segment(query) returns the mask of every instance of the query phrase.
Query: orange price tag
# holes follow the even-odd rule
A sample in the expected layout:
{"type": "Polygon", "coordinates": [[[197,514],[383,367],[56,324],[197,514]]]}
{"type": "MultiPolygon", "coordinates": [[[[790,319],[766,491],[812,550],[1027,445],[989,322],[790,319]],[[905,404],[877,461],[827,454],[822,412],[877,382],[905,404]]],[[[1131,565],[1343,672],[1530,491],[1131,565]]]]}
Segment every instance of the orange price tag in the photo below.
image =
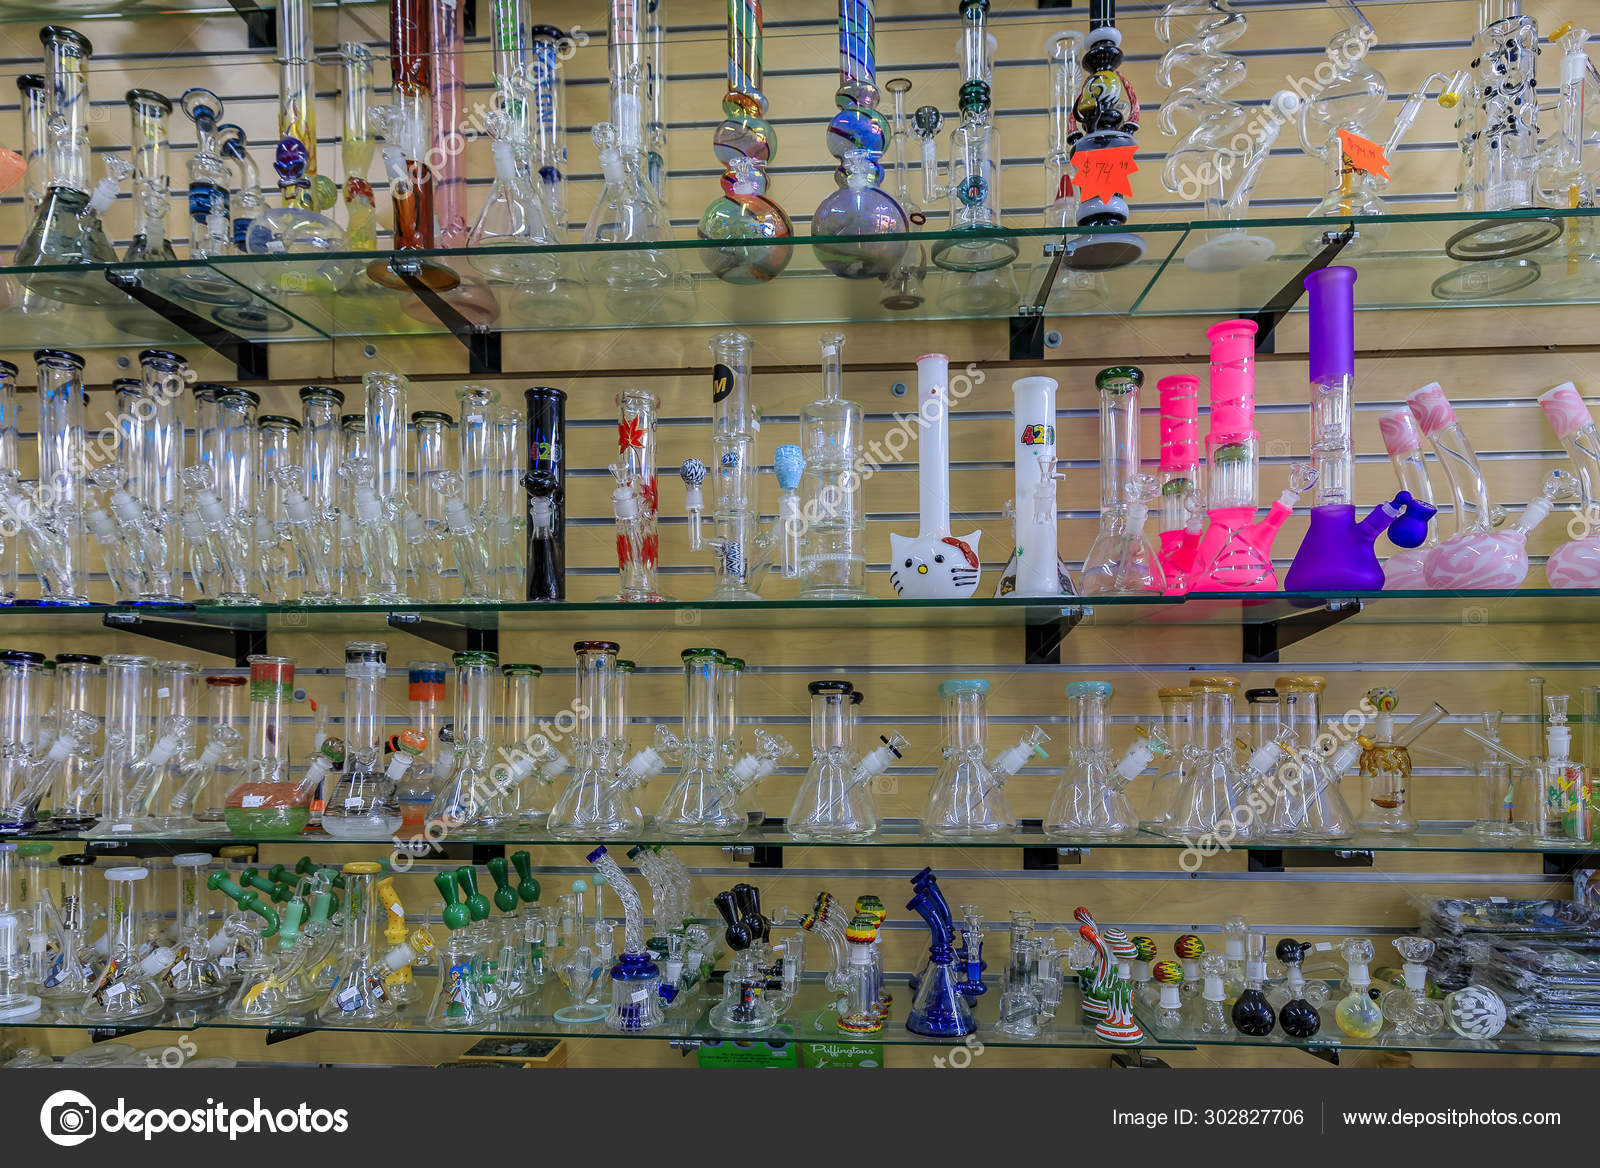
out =
{"type": "Polygon", "coordinates": [[[1079,153],[1074,159],[1074,177],[1081,197],[1085,199],[1096,198],[1108,202],[1118,194],[1131,198],[1132,194],[1130,176],[1139,169],[1134,159],[1136,145],[1123,147],[1110,147],[1079,153]]]}
{"type": "Polygon", "coordinates": [[[1344,129],[1339,129],[1337,133],[1344,153],[1353,169],[1389,180],[1389,161],[1380,146],[1373,141],[1344,129]]]}

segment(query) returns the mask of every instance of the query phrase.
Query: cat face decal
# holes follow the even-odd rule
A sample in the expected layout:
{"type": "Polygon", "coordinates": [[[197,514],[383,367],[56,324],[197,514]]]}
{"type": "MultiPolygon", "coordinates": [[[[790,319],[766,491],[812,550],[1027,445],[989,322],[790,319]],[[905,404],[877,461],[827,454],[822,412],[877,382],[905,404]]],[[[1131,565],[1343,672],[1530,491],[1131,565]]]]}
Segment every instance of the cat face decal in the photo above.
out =
{"type": "Polygon", "coordinates": [[[975,593],[982,572],[976,550],[982,532],[976,531],[965,537],[939,536],[909,537],[891,534],[892,561],[891,582],[899,596],[914,599],[965,599],[975,593]]]}

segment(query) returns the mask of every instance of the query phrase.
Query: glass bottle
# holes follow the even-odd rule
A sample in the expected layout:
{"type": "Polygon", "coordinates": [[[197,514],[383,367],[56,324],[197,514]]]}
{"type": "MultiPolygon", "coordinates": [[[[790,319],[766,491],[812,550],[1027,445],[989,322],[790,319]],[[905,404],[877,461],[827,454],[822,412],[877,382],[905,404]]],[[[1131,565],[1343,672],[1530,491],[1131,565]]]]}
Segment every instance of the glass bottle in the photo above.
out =
{"type": "Polygon", "coordinates": [[[382,750],[385,738],[384,684],[387,678],[387,645],[378,642],[353,641],[345,644],[344,699],[344,766],[322,812],[323,830],[336,837],[378,839],[391,837],[401,826],[403,818],[397,789],[396,772],[403,776],[411,764],[411,756],[402,750],[394,753],[386,766],[382,750]]]}
{"type": "Polygon", "coordinates": [[[138,885],[149,875],[143,867],[117,867],[105,871],[108,888],[107,929],[110,956],[78,1011],[80,1017],[92,1024],[142,1018],[158,1012],[167,1004],[156,980],[174,961],[175,954],[170,948],[160,948],[144,956],[139,953],[139,933],[140,917],[137,902],[138,885]]]}
{"type": "Polygon", "coordinates": [[[176,1001],[197,1001],[215,997],[227,991],[227,979],[220,963],[210,950],[211,936],[206,883],[213,857],[206,852],[174,855],[173,864],[177,874],[176,937],[175,959],[162,977],[161,988],[166,998],[176,1001]]]}
{"type": "Polygon", "coordinates": [[[808,683],[811,706],[811,739],[812,759],[786,821],[787,830],[797,838],[845,842],[870,838],[877,830],[877,817],[868,784],[852,784],[852,762],[847,743],[853,686],[844,680],[821,680],[808,683]]]}
{"type": "Polygon", "coordinates": [[[1341,945],[1340,950],[1347,963],[1345,983],[1348,992],[1336,1005],[1334,1015],[1336,1024],[1345,1035],[1358,1039],[1370,1039],[1376,1037],[1383,1027],[1384,1017],[1383,1007],[1370,996],[1371,979],[1369,965],[1374,951],[1371,942],[1364,938],[1347,938],[1341,945]]]}
{"type": "MultiPolygon", "coordinates": [[[[104,748],[103,740],[98,730],[83,750],[69,757],[59,773],[50,800],[52,824],[68,831],[79,830],[91,824],[95,817],[96,801],[103,772],[104,748]]],[[[94,717],[97,726],[104,710],[105,672],[102,657],[92,654],[64,653],[57,655],[57,730],[58,736],[71,718],[81,715],[94,717]]]]}
{"type": "Polygon", "coordinates": [[[83,383],[84,358],[76,354],[52,348],[35,351],[38,405],[37,455],[38,463],[37,509],[46,529],[36,537],[28,528],[28,548],[37,573],[41,576],[41,605],[79,605],[88,603],[87,526],[82,517],[87,500],[86,423],[86,395],[83,383]]]}
{"type": "Polygon", "coordinates": [[[1191,841],[1212,834],[1235,836],[1246,826],[1239,819],[1246,785],[1245,771],[1238,765],[1234,729],[1234,700],[1240,683],[1232,677],[1205,677],[1191,681],[1193,719],[1184,752],[1184,774],[1164,830],[1172,837],[1191,841]]]}
{"type": "Polygon", "coordinates": [[[1393,943],[1404,963],[1403,973],[1404,985],[1391,988],[1383,994],[1380,1003],[1384,1016],[1391,1022],[1395,1035],[1430,1036],[1444,1029],[1444,1010],[1440,1002],[1429,998],[1427,979],[1427,962],[1433,955],[1436,943],[1427,938],[1406,936],[1393,939],[1393,943]]]}
{"type": "Polygon", "coordinates": [[[1156,694],[1161,707],[1160,734],[1170,746],[1157,764],[1157,770],[1147,797],[1142,802],[1147,814],[1141,821],[1141,829],[1163,833],[1173,809],[1176,795],[1181,787],[1186,766],[1185,751],[1189,741],[1194,695],[1188,687],[1161,687],[1156,694]]]}
{"type": "Polygon", "coordinates": [[[1437,702],[1397,734],[1392,720],[1397,698],[1393,688],[1379,687],[1368,691],[1367,699],[1378,712],[1372,736],[1357,736],[1363,748],[1360,758],[1360,772],[1366,784],[1365,812],[1359,823],[1364,829],[1389,833],[1413,833],[1417,826],[1408,789],[1412,762],[1408,747],[1448,714],[1437,702]]]}
{"type": "Polygon", "coordinates": [[[500,687],[496,655],[480,651],[461,651],[452,657],[456,670],[453,731],[454,752],[452,769],[435,796],[426,818],[439,821],[454,829],[475,825],[495,801],[494,769],[496,704],[500,687]]]}
{"type": "Polygon", "coordinates": [[[865,514],[863,485],[859,471],[863,456],[863,412],[860,403],[842,398],[842,350],[846,339],[840,333],[827,333],[820,338],[822,397],[802,408],[800,445],[805,461],[802,496],[802,547],[799,567],[802,599],[857,599],[865,597],[865,514]]]}
{"type": "Polygon", "coordinates": [[[389,998],[387,982],[392,970],[379,952],[378,904],[373,887],[375,879],[383,870],[379,863],[368,861],[350,861],[341,867],[344,878],[343,937],[337,964],[337,976],[327,997],[317,1009],[316,1017],[319,1022],[332,1025],[362,1025],[391,1018],[395,1015],[395,1005],[389,998]]]}
{"type": "Polygon", "coordinates": [[[923,816],[924,829],[931,835],[946,838],[991,835],[1014,830],[1015,822],[1001,783],[990,770],[986,756],[986,702],[990,684],[981,678],[943,681],[938,692],[944,703],[942,765],[934,781],[923,816]]]}
{"type": "Polygon", "coordinates": [[[167,228],[167,215],[170,199],[168,119],[172,111],[172,102],[163,95],[149,89],[130,89],[124,97],[130,113],[130,142],[133,167],[132,236],[125,258],[128,262],[176,260],[167,228]]]}
{"type": "Polygon", "coordinates": [[[627,792],[614,781],[620,761],[611,733],[615,664],[619,646],[611,641],[580,641],[573,645],[577,660],[574,747],[579,760],[550,813],[547,830],[561,838],[607,838],[638,830],[642,821],[627,792]]]}
{"type": "Polygon", "coordinates": [[[1107,703],[1114,689],[1110,683],[1098,681],[1078,681],[1066,685],[1069,735],[1066,768],[1044,820],[1045,835],[1094,840],[1115,840],[1129,837],[1139,830],[1139,821],[1125,790],[1131,781],[1142,773],[1156,756],[1167,752],[1167,744],[1158,730],[1148,738],[1141,735],[1124,755],[1113,761],[1107,737],[1107,703]]]}
{"type": "Polygon", "coordinates": [[[1101,523],[1080,574],[1080,590],[1084,595],[1142,593],[1159,593],[1166,584],[1160,562],[1145,533],[1145,522],[1158,490],[1154,481],[1140,472],[1139,433],[1139,392],[1144,379],[1143,371],[1131,365],[1102,369],[1095,378],[1100,395],[1101,457],[1101,523]]]}
{"type": "MultiPolygon", "coordinates": [[[[117,179],[133,169],[119,157],[107,156],[108,175],[91,192],[89,183],[90,145],[88,126],[91,105],[88,87],[92,47],[88,39],[75,29],[49,24],[38,32],[44,51],[46,77],[47,139],[46,152],[48,177],[44,199],[33,222],[19,244],[14,261],[18,267],[115,263],[117,256],[103,228],[100,217],[117,195],[117,179]]],[[[92,305],[118,304],[124,295],[109,282],[60,276],[37,275],[27,277],[28,290],[53,300],[92,305]]]]}
{"type": "Polygon", "coordinates": [[[1263,990],[1266,977],[1265,940],[1261,934],[1252,932],[1247,935],[1247,952],[1244,970],[1244,987],[1232,1004],[1231,1017],[1235,1027],[1239,1032],[1252,1037],[1264,1037],[1272,1032],[1276,1023],[1276,1015],[1263,990]]]}
{"type": "Polygon", "coordinates": [[[655,825],[665,834],[682,837],[735,835],[745,827],[745,818],[738,808],[738,799],[725,780],[726,763],[719,739],[717,688],[727,666],[722,652],[712,648],[695,648],[683,650],[684,686],[681,762],[677,778],[656,812],[655,825]]]}
{"type": "Polygon", "coordinates": [[[294,662],[292,658],[254,654],[247,659],[250,667],[249,696],[250,704],[245,769],[242,780],[225,798],[224,819],[230,831],[244,839],[259,835],[290,836],[299,834],[309,823],[311,786],[302,793],[290,775],[289,758],[290,723],[288,713],[294,690],[294,662]]]}
{"type": "MultiPolygon", "coordinates": [[[[617,520],[617,544],[620,581],[617,599],[623,602],[654,602],[669,599],[657,591],[656,569],[659,553],[657,529],[658,499],[657,470],[657,411],[660,403],[653,394],[632,389],[618,395],[619,425],[619,458],[611,473],[619,483],[613,494],[613,507],[617,520]]],[[[691,533],[695,528],[696,518],[691,507],[691,533]]]]}

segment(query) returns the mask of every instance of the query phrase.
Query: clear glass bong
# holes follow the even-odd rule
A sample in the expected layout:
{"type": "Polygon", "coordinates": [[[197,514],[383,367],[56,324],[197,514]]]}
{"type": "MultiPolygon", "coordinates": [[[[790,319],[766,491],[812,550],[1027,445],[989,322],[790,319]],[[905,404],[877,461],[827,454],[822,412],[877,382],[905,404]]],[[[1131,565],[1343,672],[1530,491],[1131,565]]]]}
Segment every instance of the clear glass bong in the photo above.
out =
{"type": "Polygon", "coordinates": [[[685,837],[734,835],[744,829],[747,820],[738,807],[739,800],[727,781],[727,768],[718,731],[717,698],[719,679],[727,665],[721,651],[710,647],[683,650],[684,682],[683,719],[679,774],[656,812],[654,823],[664,834],[685,837]]]}
{"type": "Polygon", "coordinates": [[[1232,677],[1197,678],[1189,685],[1193,698],[1189,739],[1183,749],[1184,767],[1183,776],[1162,830],[1171,837],[1192,841],[1213,834],[1238,835],[1246,829],[1239,819],[1245,792],[1250,785],[1245,768],[1239,766],[1234,731],[1234,702],[1240,683],[1232,677]]]}
{"type": "Polygon", "coordinates": [[[1067,684],[1069,730],[1066,769],[1044,821],[1045,835],[1091,840],[1125,839],[1138,831],[1140,824],[1126,789],[1153,761],[1168,754],[1171,748],[1161,728],[1138,729],[1138,738],[1121,756],[1113,760],[1107,740],[1107,702],[1114,690],[1110,682],[1082,681],[1067,684]]]}
{"type": "Polygon", "coordinates": [[[1282,733],[1275,741],[1291,755],[1291,764],[1276,768],[1272,804],[1266,815],[1264,834],[1274,837],[1335,841],[1356,834],[1356,819],[1340,791],[1339,782],[1360,757],[1363,749],[1357,740],[1346,740],[1329,751],[1320,715],[1321,696],[1326,685],[1320,676],[1298,675],[1277,678],[1274,684],[1280,705],[1282,733]]]}
{"type": "Polygon", "coordinates": [[[80,1017],[91,1023],[110,1022],[146,1017],[163,1009],[166,1003],[157,980],[176,959],[171,948],[159,948],[144,956],[139,953],[139,932],[140,918],[137,902],[138,884],[148,877],[148,870],[141,867],[118,867],[105,872],[108,887],[107,928],[109,951],[107,962],[78,1011],[80,1017]]]}
{"type": "Polygon", "coordinates": [[[387,678],[387,646],[378,642],[353,641],[345,645],[344,700],[344,733],[345,749],[343,769],[326,800],[321,824],[328,834],[341,838],[387,838],[400,828],[403,818],[397,792],[397,780],[409,767],[414,756],[401,748],[384,760],[385,725],[384,684],[387,678]]]}
{"type": "Polygon", "coordinates": [[[1139,472],[1139,392],[1145,374],[1135,366],[1103,368],[1095,377],[1100,398],[1101,459],[1101,523],[1080,574],[1080,592],[1085,595],[1160,593],[1166,584],[1159,558],[1145,533],[1145,525],[1158,491],[1154,479],[1139,472]]]}
{"type": "Polygon", "coordinates": [[[456,671],[453,732],[453,764],[433,800],[425,818],[459,828],[476,825],[497,800],[495,780],[495,715],[500,683],[495,654],[470,650],[456,653],[452,658],[456,671]]]}
{"type": "Polygon", "coordinates": [[[573,645],[577,660],[574,747],[579,760],[549,816],[548,831],[561,838],[608,838],[639,830],[642,818],[616,777],[622,760],[618,755],[618,744],[610,738],[614,721],[610,711],[613,698],[615,663],[619,647],[615,642],[581,641],[573,645]]]}
{"type": "Polygon", "coordinates": [[[982,837],[1015,830],[1015,821],[1003,789],[1004,782],[1026,761],[1043,734],[1036,730],[1021,758],[1008,772],[993,769],[987,757],[986,706],[989,682],[979,679],[963,679],[941,682],[938,693],[944,703],[943,764],[933,783],[923,815],[923,827],[930,835],[946,838],[982,837]]]}
{"type": "Polygon", "coordinates": [[[391,966],[409,954],[400,952],[379,953],[378,899],[374,894],[374,879],[384,871],[381,864],[370,861],[352,861],[344,864],[343,934],[335,979],[327,997],[315,1012],[318,1022],[333,1025],[368,1024],[393,1018],[397,1010],[388,993],[388,979],[395,970],[391,966]]]}
{"type": "MultiPolygon", "coordinates": [[[[671,599],[658,592],[656,571],[659,552],[658,528],[657,425],[658,399],[647,391],[631,390],[618,394],[618,460],[610,469],[617,483],[611,497],[617,528],[617,545],[620,582],[616,600],[623,602],[655,602],[671,599]]],[[[699,478],[690,491],[691,504],[705,475],[705,465],[693,459],[699,469],[699,478]]]]}
{"type": "Polygon", "coordinates": [[[125,257],[128,262],[176,260],[167,227],[170,192],[168,119],[173,109],[172,102],[160,93],[146,89],[131,89],[124,95],[130,116],[130,140],[133,165],[133,234],[125,257]]]}
{"type": "Polygon", "coordinates": [[[42,606],[88,604],[87,525],[83,519],[87,500],[86,447],[86,394],[83,382],[84,359],[77,354],[51,348],[35,351],[39,419],[37,436],[38,486],[36,497],[39,523],[24,525],[29,552],[40,580],[42,606]]]}
{"type": "Polygon", "coordinates": [[[804,460],[800,512],[801,529],[798,570],[802,599],[865,599],[865,510],[861,468],[864,445],[862,405],[841,396],[843,334],[829,333],[820,337],[822,397],[801,408],[801,449],[804,460]]]}
{"type": "Polygon", "coordinates": [[[1359,758],[1359,769],[1365,785],[1364,812],[1359,822],[1364,829],[1388,833],[1409,833],[1418,830],[1409,785],[1412,763],[1409,747],[1447,715],[1446,709],[1436,702],[1397,734],[1394,725],[1393,714],[1398,698],[1393,688],[1381,687],[1369,690],[1366,697],[1376,713],[1376,722],[1370,736],[1357,736],[1362,748],[1359,758]]]}
{"type": "MultiPolygon", "coordinates": [[[[88,128],[90,105],[88,82],[92,45],[80,32],[63,26],[47,25],[38,32],[44,51],[48,142],[46,193],[35,219],[17,247],[14,263],[19,267],[115,263],[117,256],[103,228],[101,216],[116,198],[119,180],[133,169],[118,157],[106,156],[107,176],[89,190],[90,142],[88,128]]],[[[26,276],[27,290],[50,299],[78,304],[109,305],[121,303],[124,294],[105,280],[80,280],[67,276],[26,276]]]]}
{"type": "Polygon", "coordinates": [[[787,830],[797,838],[845,842],[871,838],[879,823],[868,783],[854,781],[855,764],[850,755],[849,743],[853,690],[850,682],[839,680],[817,680],[808,684],[811,707],[811,742],[812,758],[786,822],[787,830]]]}
{"type": "MultiPolygon", "coordinates": [[[[178,105],[194,127],[197,145],[187,164],[189,228],[189,259],[202,260],[235,254],[231,213],[233,173],[223,154],[219,132],[224,102],[210,90],[196,87],[183,92],[178,105]]],[[[251,293],[225,274],[202,264],[196,270],[186,269],[176,291],[185,298],[210,305],[238,307],[250,303],[251,293]]]]}
{"type": "Polygon", "coordinates": [[[1016,239],[1003,234],[999,217],[1001,153],[992,110],[990,43],[988,28],[989,0],[961,0],[962,30],[959,51],[962,80],[958,93],[960,121],[950,135],[947,183],[940,185],[936,138],[942,119],[936,106],[922,106],[913,113],[913,126],[922,141],[923,206],[931,206],[943,196],[949,199],[948,231],[960,233],[960,237],[935,241],[929,255],[937,267],[951,272],[983,272],[1005,267],[1015,260],[1019,251],[1016,239]]]}
{"type": "Polygon", "coordinates": [[[211,947],[211,932],[207,901],[209,869],[214,857],[204,852],[178,854],[172,859],[177,876],[176,937],[175,958],[162,977],[161,987],[165,996],[173,1001],[192,1001],[209,999],[220,995],[227,990],[227,975],[211,947]]]}

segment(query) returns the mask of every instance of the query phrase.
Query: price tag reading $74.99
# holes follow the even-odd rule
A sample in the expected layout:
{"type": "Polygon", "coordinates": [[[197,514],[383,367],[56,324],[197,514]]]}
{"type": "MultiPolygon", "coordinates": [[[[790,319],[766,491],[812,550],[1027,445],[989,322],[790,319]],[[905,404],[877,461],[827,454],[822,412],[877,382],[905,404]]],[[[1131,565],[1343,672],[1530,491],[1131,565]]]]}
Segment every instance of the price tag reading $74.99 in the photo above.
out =
{"type": "Polygon", "coordinates": [[[1139,169],[1134,159],[1137,147],[1131,145],[1124,147],[1111,147],[1079,152],[1073,159],[1075,183],[1082,198],[1109,202],[1118,195],[1131,198],[1131,175],[1139,169]]]}

